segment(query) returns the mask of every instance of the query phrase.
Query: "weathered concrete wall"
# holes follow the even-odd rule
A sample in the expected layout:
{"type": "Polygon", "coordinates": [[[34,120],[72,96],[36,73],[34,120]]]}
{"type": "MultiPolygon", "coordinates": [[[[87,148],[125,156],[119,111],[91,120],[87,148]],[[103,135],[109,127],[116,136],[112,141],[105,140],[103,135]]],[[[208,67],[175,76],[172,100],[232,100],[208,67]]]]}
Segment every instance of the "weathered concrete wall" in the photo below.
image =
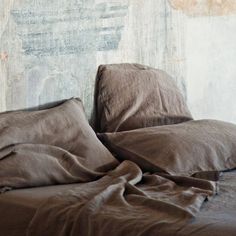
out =
{"type": "Polygon", "coordinates": [[[93,101],[94,82],[97,66],[106,63],[134,62],[145,64],[166,70],[175,78],[188,101],[191,110],[196,118],[213,118],[236,122],[236,105],[235,101],[236,87],[236,68],[234,64],[236,56],[236,0],[70,0],[0,0],[0,111],[25,108],[78,95],[84,102],[87,114],[90,114],[93,101]]]}
{"type": "Polygon", "coordinates": [[[166,70],[173,75],[181,88],[185,93],[185,85],[184,42],[182,26],[184,17],[182,13],[172,9],[166,0],[117,0],[113,1],[99,0],[75,0],[71,1],[63,0],[0,0],[0,77],[1,81],[0,110],[9,110],[35,106],[40,104],[74,96],[80,96],[85,104],[88,115],[91,110],[93,96],[94,82],[97,66],[104,63],[134,62],[146,64],[166,70]]]}
{"type": "Polygon", "coordinates": [[[236,16],[230,16],[197,18],[192,18],[187,21],[186,34],[186,52],[187,80],[188,102],[192,112],[196,118],[211,118],[229,121],[236,123],[236,68],[235,64],[236,56],[236,16]]]}
{"type": "Polygon", "coordinates": [[[187,98],[189,106],[195,118],[208,118],[224,120],[236,123],[236,68],[235,64],[236,56],[236,0],[171,0],[171,6],[188,16],[185,22],[185,47],[186,69],[186,76],[187,98]]]}

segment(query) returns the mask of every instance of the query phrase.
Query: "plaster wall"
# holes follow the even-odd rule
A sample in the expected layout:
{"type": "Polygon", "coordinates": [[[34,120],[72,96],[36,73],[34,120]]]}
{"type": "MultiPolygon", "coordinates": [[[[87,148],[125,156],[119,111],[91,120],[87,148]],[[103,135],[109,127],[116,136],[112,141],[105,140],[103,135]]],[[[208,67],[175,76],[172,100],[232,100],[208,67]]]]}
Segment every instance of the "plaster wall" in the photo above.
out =
{"type": "Polygon", "coordinates": [[[133,62],[150,65],[168,71],[178,83],[185,95],[185,88],[184,37],[182,25],[184,17],[182,13],[173,9],[166,0],[117,0],[113,1],[99,0],[14,0],[0,0],[0,77],[1,81],[0,106],[0,111],[25,108],[74,96],[82,97],[88,117],[91,111],[93,101],[94,81],[98,64],[108,63],[133,62]]]}

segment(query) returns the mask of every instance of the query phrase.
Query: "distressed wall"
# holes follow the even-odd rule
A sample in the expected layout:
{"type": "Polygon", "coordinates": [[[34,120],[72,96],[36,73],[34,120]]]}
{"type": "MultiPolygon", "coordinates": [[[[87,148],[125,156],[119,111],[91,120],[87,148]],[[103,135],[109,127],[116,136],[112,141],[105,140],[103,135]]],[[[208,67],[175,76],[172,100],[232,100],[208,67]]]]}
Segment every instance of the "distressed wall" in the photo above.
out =
{"type": "Polygon", "coordinates": [[[186,82],[188,102],[190,108],[195,118],[210,118],[228,121],[236,123],[236,68],[235,64],[236,54],[236,0],[171,0],[172,7],[188,16],[185,22],[185,47],[186,69],[186,82]]]}
{"type": "Polygon", "coordinates": [[[173,10],[166,0],[117,0],[113,1],[99,0],[50,0],[0,0],[0,51],[1,55],[0,66],[1,89],[0,100],[0,111],[9,110],[35,106],[44,103],[75,96],[82,97],[88,115],[91,111],[94,83],[97,65],[105,63],[136,62],[146,64],[166,70],[174,76],[181,89],[185,92],[185,73],[183,39],[182,25],[183,17],[181,12],[173,10]]]}
{"type": "Polygon", "coordinates": [[[188,102],[192,112],[196,118],[210,118],[228,121],[236,123],[236,68],[235,64],[236,60],[236,15],[229,16],[195,18],[190,19],[187,21],[186,34],[186,67],[188,68],[186,72],[188,97],[188,102]]]}
{"type": "Polygon", "coordinates": [[[97,65],[107,63],[134,62],[150,65],[165,70],[173,76],[187,99],[190,109],[193,113],[195,118],[213,118],[236,122],[236,105],[235,101],[236,87],[236,68],[234,64],[236,56],[236,0],[105,0],[6,0],[0,0],[0,111],[25,108],[78,95],[84,102],[88,116],[92,109],[94,83],[97,65]]]}

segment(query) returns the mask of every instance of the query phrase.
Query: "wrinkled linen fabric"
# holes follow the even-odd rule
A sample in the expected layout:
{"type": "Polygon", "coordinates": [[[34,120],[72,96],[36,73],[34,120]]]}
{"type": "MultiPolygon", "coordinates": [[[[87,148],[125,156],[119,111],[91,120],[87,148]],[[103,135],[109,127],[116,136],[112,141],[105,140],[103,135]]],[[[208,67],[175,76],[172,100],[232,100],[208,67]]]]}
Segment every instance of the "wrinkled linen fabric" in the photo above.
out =
{"type": "Polygon", "coordinates": [[[92,181],[91,180],[103,175],[106,171],[116,167],[118,162],[99,140],[86,119],[81,101],[78,99],[71,99],[60,105],[50,109],[31,112],[22,111],[18,112],[12,112],[0,114],[0,185],[1,193],[12,188],[17,188],[67,183],[92,181]]]}
{"type": "Polygon", "coordinates": [[[27,229],[27,236],[55,236],[80,236],[132,235],[173,235],[183,228],[187,223],[191,221],[200,209],[202,203],[217,193],[217,182],[189,177],[170,175],[163,173],[154,174],[144,173],[138,165],[130,161],[119,163],[98,139],[86,120],[82,106],[81,101],[77,99],[72,99],[59,106],[46,110],[34,112],[13,112],[0,115],[0,187],[3,192],[12,188],[24,188],[60,184],[83,182],[84,184],[56,195],[41,203],[27,229]]]}
{"type": "Polygon", "coordinates": [[[185,101],[174,80],[168,74],[163,71],[137,64],[129,64],[119,64],[103,65],[99,66],[97,74],[95,90],[95,102],[94,125],[96,132],[112,132],[129,130],[152,126],[173,124],[191,120],[192,118],[185,101]]]}
{"type": "MultiPolygon", "coordinates": [[[[204,236],[209,235],[220,236],[224,235],[231,236],[235,236],[236,228],[236,200],[235,196],[236,190],[236,171],[223,172],[218,182],[220,190],[218,195],[212,197],[209,201],[205,201],[201,207],[201,209],[190,222],[186,223],[184,227],[174,235],[183,236],[204,236]]],[[[73,183],[75,184],[57,185],[13,190],[4,194],[0,194],[0,226],[1,230],[0,235],[5,236],[26,236],[26,229],[39,206],[50,197],[57,195],[58,193],[72,190],[76,187],[83,185],[87,185],[87,183],[73,183]]]]}
{"type": "Polygon", "coordinates": [[[196,177],[217,180],[219,175],[219,171],[236,168],[236,125],[222,121],[210,120],[194,120],[174,125],[159,126],[139,129],[128,131],[112,133],[99,134],[99,136],[109,149],[116,154],[118,159],[134,161],[145,171],[160,172],[175,175],[180,175],[189,176],[193,175],[196,177]]]}
{"type": "Polygon", "coordinates": [[[78,236],[103,236],[108,235],[117,236],[130,235],[128,236],[155,235],[173,235],[179,231],[186,223],[192,220],[194,216],[199,210],[203,202],[216,191],[216,184],[213,182],[199,179],[197,184],[195,185],[193,180],[190,188],[191,178],[186,177],[181,181],[181,185],[176,184],[173,177],[173,180],[157,175],[142,174],[141,170],[135,163],[128,161],[123,161],[117,168],[98,180],[62,193],[50,198],[41,205],[37,211],[27,230],[27,236],[45,236],[78,236]]]}

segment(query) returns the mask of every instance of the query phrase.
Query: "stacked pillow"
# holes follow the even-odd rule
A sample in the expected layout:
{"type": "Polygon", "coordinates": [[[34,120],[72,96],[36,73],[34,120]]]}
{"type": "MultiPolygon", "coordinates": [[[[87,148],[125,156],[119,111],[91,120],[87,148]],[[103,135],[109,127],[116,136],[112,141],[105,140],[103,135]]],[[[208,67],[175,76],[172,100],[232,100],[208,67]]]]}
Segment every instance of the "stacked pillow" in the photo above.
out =
{"type": "Polygon", "coordinates": [[[236,126],[229,123],[212,120],[207,120],[193,121],[190,113],[183,97],[173,79],[163,71],[136,64],[119,64],[115,65],[103,65],[99,67],[97,76],[96,93],[96,130],[100,132],[99,137],[112,152],[116,154],[119,160],[130,160],[138,164],[144,171],[159,172],[178,175],[190,175],[206,177],[215,176],[214,172],[235,168],[236,166],[236,126]]]}
{"type": "Polygon", "coordinates": [[[182,95],[174,81],[168,74],[163,71],[137,64],[114,64],[112,65],[101,65],[98,69],[95,92],[95,118],[96,122],[95,129],[98,132],[114,132],[154,126],[180,123],[185,121],[192,120],[192,117],[182,95]]]}
{"type": "Polygon", "coordinates": [[[89,125],[83,109],[82,102],[78,99],[70,99],[62,104],[53,108],[44,110],[31,112],[23,111],[5,113],[0,115],[0,192],[12,188],[34,187],[39,186],[59,184],[65,184],[77,182],[86,182],[94,180],[102,176],[108,171],[116,167],[119,163],[99,140],[93,130],[89,125]]]}
{"type": "Polygon", "coordinates": [[[236,125],[214,120],[204,120],[194,121],[183,98],[174,81],[165,72],[137,64],[101,65],[98,71],[95,96],[96,110],[95,114],[96,122],[95,128],[106,147],[100,142],[95,133],[89,125],[84,113],[82,102],[78,99],[71,99],[58,106],[45,110],[29,112],[25,111],[12,112],[0,114],[0,187],[8,186],[10,179],[19,181],[12,187],[22,187],[29,186],[29,183],[40,185],[44,184],[65,183],[94,180],[108,171],[116,167],[119,163],[108,150],[114,153],[119,161],[128,160],[135,162],[145,171],[176,175],[211,177],[220,171],[236,167],[236,125]],[[36,163],[41,169],[37,170],[36,163]],[[27,166],[32,166],[28,171],[27,166]],[[55,172],[51,171],[54,167],[55,172]]]}
{"type": "Polygon", "coordinates": [[[125,160],[130,160],[136,163],[145,171],[168,173],[169,174],[190,176],[198,174],[198,175],[202,172],[202,176],[212,176],[212,173],[203,173],[207,171],[220,171],[235,168],[236,166],[236,126],[232,124],[224,122],[212,120],[201,120],[197,121],[190,121],[174,125],[158,126],[121,132],[100,134],[101,139],[112,152],[116,153],[120,161],[125,160]]]}

